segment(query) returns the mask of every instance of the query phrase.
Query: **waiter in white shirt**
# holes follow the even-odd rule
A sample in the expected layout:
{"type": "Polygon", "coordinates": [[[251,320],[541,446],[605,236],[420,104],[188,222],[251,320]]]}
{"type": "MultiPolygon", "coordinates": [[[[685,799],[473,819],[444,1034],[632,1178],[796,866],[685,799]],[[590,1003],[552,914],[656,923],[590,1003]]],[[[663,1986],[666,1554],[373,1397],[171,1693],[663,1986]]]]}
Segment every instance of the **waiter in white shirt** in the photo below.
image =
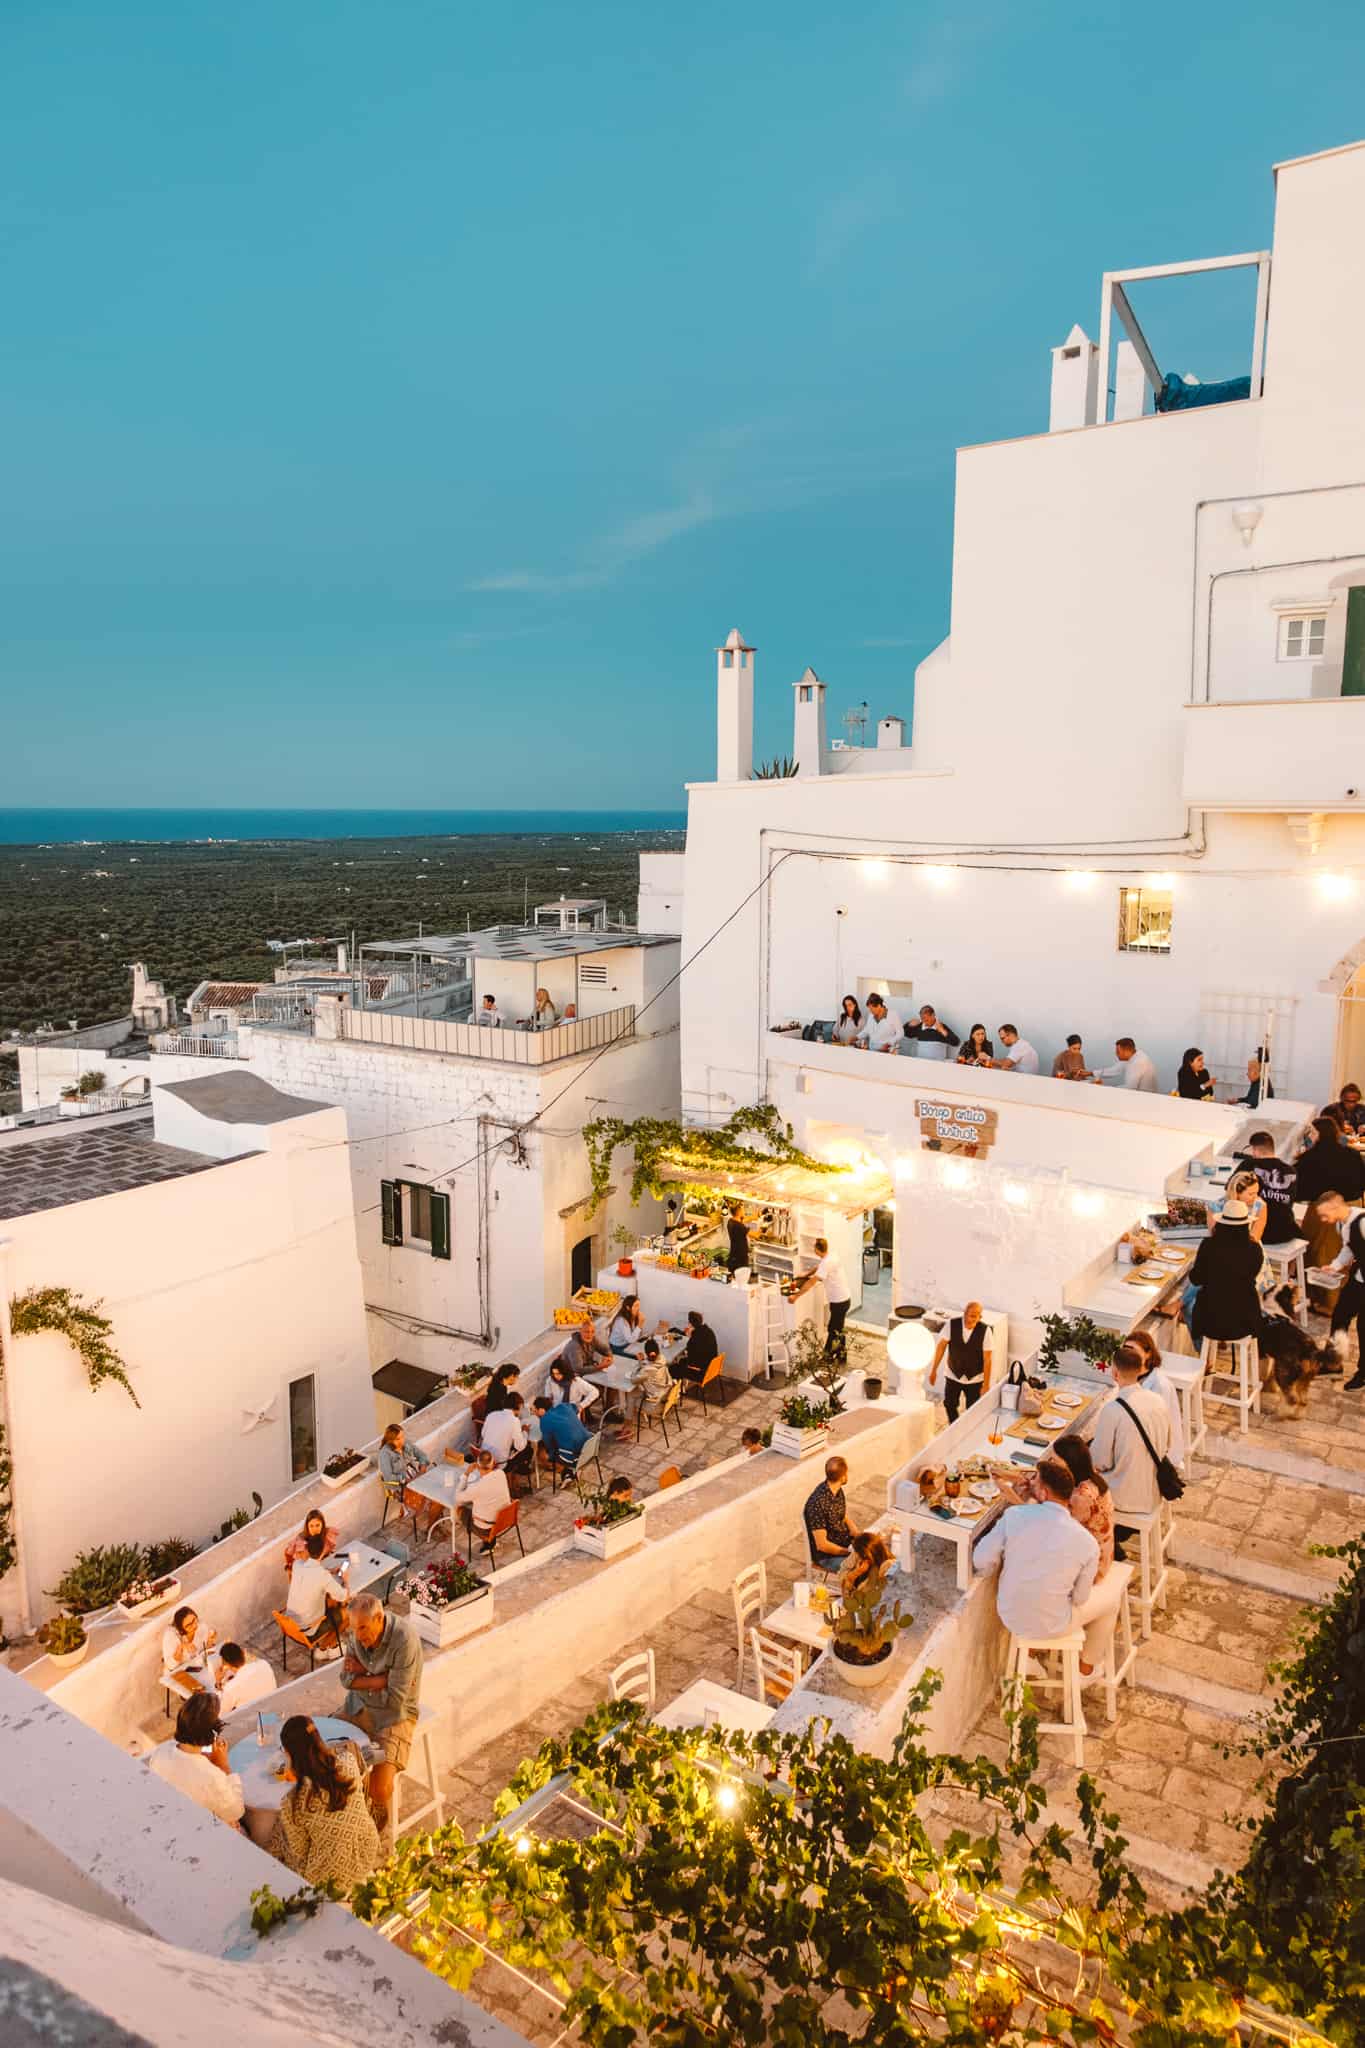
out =
{"type": "Polygon", "coordinates": [[[999,1027],[999,1036],[1006,1050],[1006,1056],[994,1062],[995,1067],[1002,1070],[1037,1075],[1040,1070],[1039,1057],[1036,1050],[1029,1042],[1022,1039],[1015,1026],[1007,1023],[999,1027]]]}
{"type": "Polygon", "coordinates": [[[890,1009],[881,994],[873,992],[868,998],[866,1027],[861,1043],[870,1051],[888,1054],[896,1054],[904,1035],[903,1021],[897,1013],[890,1009]]]}
{"type": "Polygon", "coordinates": [[[851,1294],[841,1263],[831,1252],[827,1240],[822,1236],[813,1240],[818,1263],[792,1291],[792,1300],[798,1299],[819,1281],[824,1287],[828,1313],[828,1320],[824,1355],[828,1359],[846,1360],[846,1343],[844,1328],[851,1300],[851,1294]]]}
{"type": "Polygon", "coordinates": [[[1100,1554],[1094,1537],[1070,1514],[1069,1503],[1075,1485],[1071,1472],[1057,1459],[1043,1459],[1035,1470],[1041,1500],[1009,1508],[979,1539],[972,1555],[982,1571],[1001,1565],[996,1601],[1000,1620],[1012,1634],[1037,1642],[1069,1633],[1093,1588],[1100,1554]]]}
{"type": "Polygon", "coordinates": [[[1145,1053],[1137,1049],[1132,1037],[1121,1037],[1116,1042],[1116,1065],[1096,1071],[1092,1079],[1099,1086],[1106,1080],[1119,1080],[1125,1088],[1146,1092],[1157,1092],[1157,1075],[1154,1063],[1145,1053]]]}

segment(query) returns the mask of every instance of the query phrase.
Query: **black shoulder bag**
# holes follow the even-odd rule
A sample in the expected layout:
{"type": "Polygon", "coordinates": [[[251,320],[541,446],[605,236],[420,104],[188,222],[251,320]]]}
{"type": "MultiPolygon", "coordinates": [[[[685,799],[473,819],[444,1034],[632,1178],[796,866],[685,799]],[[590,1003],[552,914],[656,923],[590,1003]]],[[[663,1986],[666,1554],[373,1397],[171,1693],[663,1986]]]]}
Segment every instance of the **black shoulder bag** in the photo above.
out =
{"type": "Polygon", "coordinates": [[[1172,1502],[1182,1498],[1185,1490],[1185,1482],[1168,1456],[1157,1454],[1138,1415],[1120,1396],[1118,1401],[1133,1422],[1155,1467],[1158,1489],[1161,1498],[1172,1502]]]}

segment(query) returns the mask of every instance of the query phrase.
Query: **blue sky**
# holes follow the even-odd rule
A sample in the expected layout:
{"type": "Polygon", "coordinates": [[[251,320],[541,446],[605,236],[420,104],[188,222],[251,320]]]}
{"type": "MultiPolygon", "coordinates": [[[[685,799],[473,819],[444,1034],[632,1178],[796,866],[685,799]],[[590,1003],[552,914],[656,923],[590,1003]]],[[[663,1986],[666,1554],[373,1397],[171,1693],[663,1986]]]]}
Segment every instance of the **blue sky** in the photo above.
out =
{"type": "MultiPolygon", "coordinates": [[[[946,630],[954,446],[1045,426],[1049,350],[1078,318],[1094,332],[1100,270],[1262,246],[1271,230],[1271,162],[1359,135],[1365,14],[1340,0],[1296,13],[1251,0],[1232,17],[1064,7],[692,2],[686,8],[243,0],[226,9],[128,3],[6,9],[0,68],[0,213],[6,296],[0,331],[0,678],[0,801],[17,802],[673,806],[683,780],[713,773],[713,648],[736,623],[759,648],[759,749],[789,743],[791,682],[810,661],[830,684],[831,709],[909,710],[913,667],[946,630]]],[[[1152,322],[1157,347],[1176,312],[1188,367],[1205,377],[1241,371],[1245,328],[1234,282],[1199,304],[1173,296],[1152,322]]]]}

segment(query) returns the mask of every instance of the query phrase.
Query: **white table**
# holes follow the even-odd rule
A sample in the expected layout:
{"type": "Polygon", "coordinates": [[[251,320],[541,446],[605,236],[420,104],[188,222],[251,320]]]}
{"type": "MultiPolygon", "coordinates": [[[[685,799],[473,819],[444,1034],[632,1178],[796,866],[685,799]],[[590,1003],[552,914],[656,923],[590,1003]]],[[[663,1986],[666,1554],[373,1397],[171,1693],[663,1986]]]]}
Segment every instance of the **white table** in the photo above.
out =
{"type": "MultiPolygon", "coordinates": [[[[1177,1289],[1183,1289],[1194,1257],[1194,1247],[1174,1244],[1167,1249],[1184,1254],[1181,1264],[1170,1262],[1168,1276],[1140,1285],[1132,1279],[1136,1266],[1114,1260],[1065,1292],[1064,1306],[1074,1314],[1085,1315],[1101,1327],[1126,1338],[1177,1289]]],[[[1152,1259],[1151,1264],[1164,1264],[1168,1262],[1152,1259]]]]}
{"type": "Polygon", "coordinates": [[[792,1596],[784,1604],[762,1618],[759,1627],[764,1631],[818,1651],[826,1649],[831,1641],[832,1629],[827,1612],[811,1607],[798,1607],[792,1596]]]}
{"type": "Polygon", "coordinates": [[[702,1678],[696,1681],[669,1703],[655,1712],[653,1719],[661,1727],[679,1730],[704,1727],[709,1712],[714,1718],[714,1724],[723,1730],[751,1734],[762,1732],[772,1721],[774,1709],[709,1679],[702,1678]]]}
{"type": "MultiPolygon", "coordinates": [[[[268,1700],[262,1702],[259,1711],[272,1714],[276,1726],[273,1740],[262,1748],[255,1730],[238,1740],[229,1751],[229,1766],[241,1780],[246,1809],[245,1820],[252,1839],[264,1848],[292,1781],[275,1775],[288,1762],[279,1740],[280,1714],[271,1708],[268,1700]]],[[[364,1733],[348,1722],[332,1716],[314,1716],[314,1724],[325,1743],[332,1745],[346,1739],[356,1744],[363,1758],[370,1755],[370,1745],[364,1733]]]]}
{"type": "Polygon", "coordinates": [[[400,1561],[391,1553],[383,1551],[359,1539],[351,1538],[338,1545],[337,1551],[325,1563],[332,1569],[344,1555],[350,1559],[350,1567],[345,1583],[347,1593],[352,1597],[369,1588],[382,1578],[402,1569],[400,1561]]]}
{"type": "Polygon", "coordinates": [[[443,1462],[434,1465],[427,1471],[407,1481],[407,1489],[436,1504],[447,1514],[452,1513],[455,1498],[461,1482],[468,1468],[462,1463],[458,1465],[443,1462]]]}

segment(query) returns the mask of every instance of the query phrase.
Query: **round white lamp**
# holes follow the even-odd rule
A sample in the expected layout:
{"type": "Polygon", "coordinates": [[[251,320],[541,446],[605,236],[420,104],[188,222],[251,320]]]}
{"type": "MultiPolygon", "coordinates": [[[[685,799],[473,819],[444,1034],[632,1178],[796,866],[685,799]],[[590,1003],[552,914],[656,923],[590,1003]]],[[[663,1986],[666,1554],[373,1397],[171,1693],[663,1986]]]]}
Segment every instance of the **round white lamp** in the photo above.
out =
{"type": "Polygon", "coordinates": [[[925,1389],[925,1376],[932,1361],[936,1343],[933,1333],[919,1320],[905,1320],[894,1324],[888,1332],[887,1343],[888,1356],[898,1371],[898,1394],[918,1405],[928,1405],[925,1389]]]}

